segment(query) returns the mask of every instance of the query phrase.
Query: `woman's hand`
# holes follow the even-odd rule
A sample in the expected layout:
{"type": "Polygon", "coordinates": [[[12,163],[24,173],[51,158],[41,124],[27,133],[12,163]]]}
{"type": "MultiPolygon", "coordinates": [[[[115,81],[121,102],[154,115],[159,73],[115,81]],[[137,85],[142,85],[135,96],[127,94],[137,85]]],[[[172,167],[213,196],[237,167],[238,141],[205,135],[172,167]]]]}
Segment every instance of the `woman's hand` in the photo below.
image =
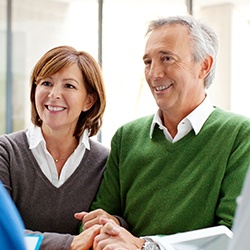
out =
{"type": "Polygon", "coordinates": [[[74,238],[71,244],[70,249],[71,250],[88,250],[92,247],[94,240],[95,237],[100,233],[101,225],[94,225],[94,226],[90,228],[85,230],[85,231],[78,235],[74,237],[74,238]]]}
{"type": "Polygon", "coordinates": [[[83,230],[87,229],[93,226],[94,225],[100,225],[100,219],[102,219],[103,218],[112,220],[118,225],[120,224],[118,219],[117,218],[113,216],[101,209],[96,209],[96,210],[89,212],[90,213],[84,212],[77,213],[73,216],[77,219],[82,220],[83,228],[83,230]]]}

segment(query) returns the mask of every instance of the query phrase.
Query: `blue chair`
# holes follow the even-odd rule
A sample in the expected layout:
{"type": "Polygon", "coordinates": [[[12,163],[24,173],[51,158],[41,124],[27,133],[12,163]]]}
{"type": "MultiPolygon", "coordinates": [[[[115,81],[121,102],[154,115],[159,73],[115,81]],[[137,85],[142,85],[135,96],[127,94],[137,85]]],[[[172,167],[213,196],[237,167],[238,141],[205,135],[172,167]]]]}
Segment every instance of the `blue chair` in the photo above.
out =
{"type": "Polygon", "coordinates": [[[6,190],[3,185],[1,181],[0,183],[0,249],[3,250],[24,250],[26,249],[24,237],[25,232],[23,223],[18,211],[6,190]]]}

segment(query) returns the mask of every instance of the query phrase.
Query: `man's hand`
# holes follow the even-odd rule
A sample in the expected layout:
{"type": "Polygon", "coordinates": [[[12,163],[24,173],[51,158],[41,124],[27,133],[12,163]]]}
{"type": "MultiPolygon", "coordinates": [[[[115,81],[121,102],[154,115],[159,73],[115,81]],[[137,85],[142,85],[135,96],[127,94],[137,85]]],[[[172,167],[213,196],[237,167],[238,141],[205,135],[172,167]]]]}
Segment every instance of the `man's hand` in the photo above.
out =
{"type": "Polygon", "coordinates": [[[142,246],[144,242],[144,239],[141,239],[134,236],[125,229],[124,228],[119,226],[112,220],[101,218],[100,222],[103,226],[100,231],[100,234],[95,237],[94,242],[93,249],[96,250],[136,250],[141,249],[142,246]]]}
{"type": "Polygon", "coordinates": [[[77,219],[82,220],[83,228],[83,230],[87,229],[93,226],[94,225],[100,225],[100,219],[104,218],[113,220],[118,226],[119,224],[119,222],[117,218],[113,216],[101,209],[97,209],[97,210],[92,211],[88,213],[87,212],[83,212],[77,213],[73,216],[77,219]]]}

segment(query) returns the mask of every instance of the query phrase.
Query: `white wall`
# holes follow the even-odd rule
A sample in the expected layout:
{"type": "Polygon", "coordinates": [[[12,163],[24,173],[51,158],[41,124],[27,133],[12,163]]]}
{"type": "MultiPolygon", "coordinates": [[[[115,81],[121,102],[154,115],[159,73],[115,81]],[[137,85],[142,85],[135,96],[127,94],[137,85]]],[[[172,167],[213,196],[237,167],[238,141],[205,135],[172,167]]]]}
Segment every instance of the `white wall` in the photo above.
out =
{"type": "Polygon", "coordinates": [[[249,70],[248,61],[250,57],[250,24],[238,8],[231,4],[226,4],[224,5],[216,5],[198,10],[195,14],[195,16],[204,20],[214,28],[219,38],[219,51],[215,81],[208,91],[213,100],[214,104],[228,110],[245,115],[250,117],[250,100],[249,96],[250,90],[250,82],[248,79],[248,72],[249,70]]]}

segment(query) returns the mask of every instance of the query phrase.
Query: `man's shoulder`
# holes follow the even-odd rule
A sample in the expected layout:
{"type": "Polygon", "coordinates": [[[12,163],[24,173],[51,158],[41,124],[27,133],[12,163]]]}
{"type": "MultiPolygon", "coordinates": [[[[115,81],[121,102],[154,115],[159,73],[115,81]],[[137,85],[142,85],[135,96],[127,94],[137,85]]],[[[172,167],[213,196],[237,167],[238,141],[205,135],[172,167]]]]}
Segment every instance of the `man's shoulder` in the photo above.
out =
{"type": "Polygon", "coordinates": [[[218,107],[215,107],[215,109],[213,113],[212,111],[212,115],[214,118],[226,120],[231,120],[233,122],[242,122],[249,123],[250,125],[250,118],[244,115],[230,111],[225,110],[218,107]]]}

